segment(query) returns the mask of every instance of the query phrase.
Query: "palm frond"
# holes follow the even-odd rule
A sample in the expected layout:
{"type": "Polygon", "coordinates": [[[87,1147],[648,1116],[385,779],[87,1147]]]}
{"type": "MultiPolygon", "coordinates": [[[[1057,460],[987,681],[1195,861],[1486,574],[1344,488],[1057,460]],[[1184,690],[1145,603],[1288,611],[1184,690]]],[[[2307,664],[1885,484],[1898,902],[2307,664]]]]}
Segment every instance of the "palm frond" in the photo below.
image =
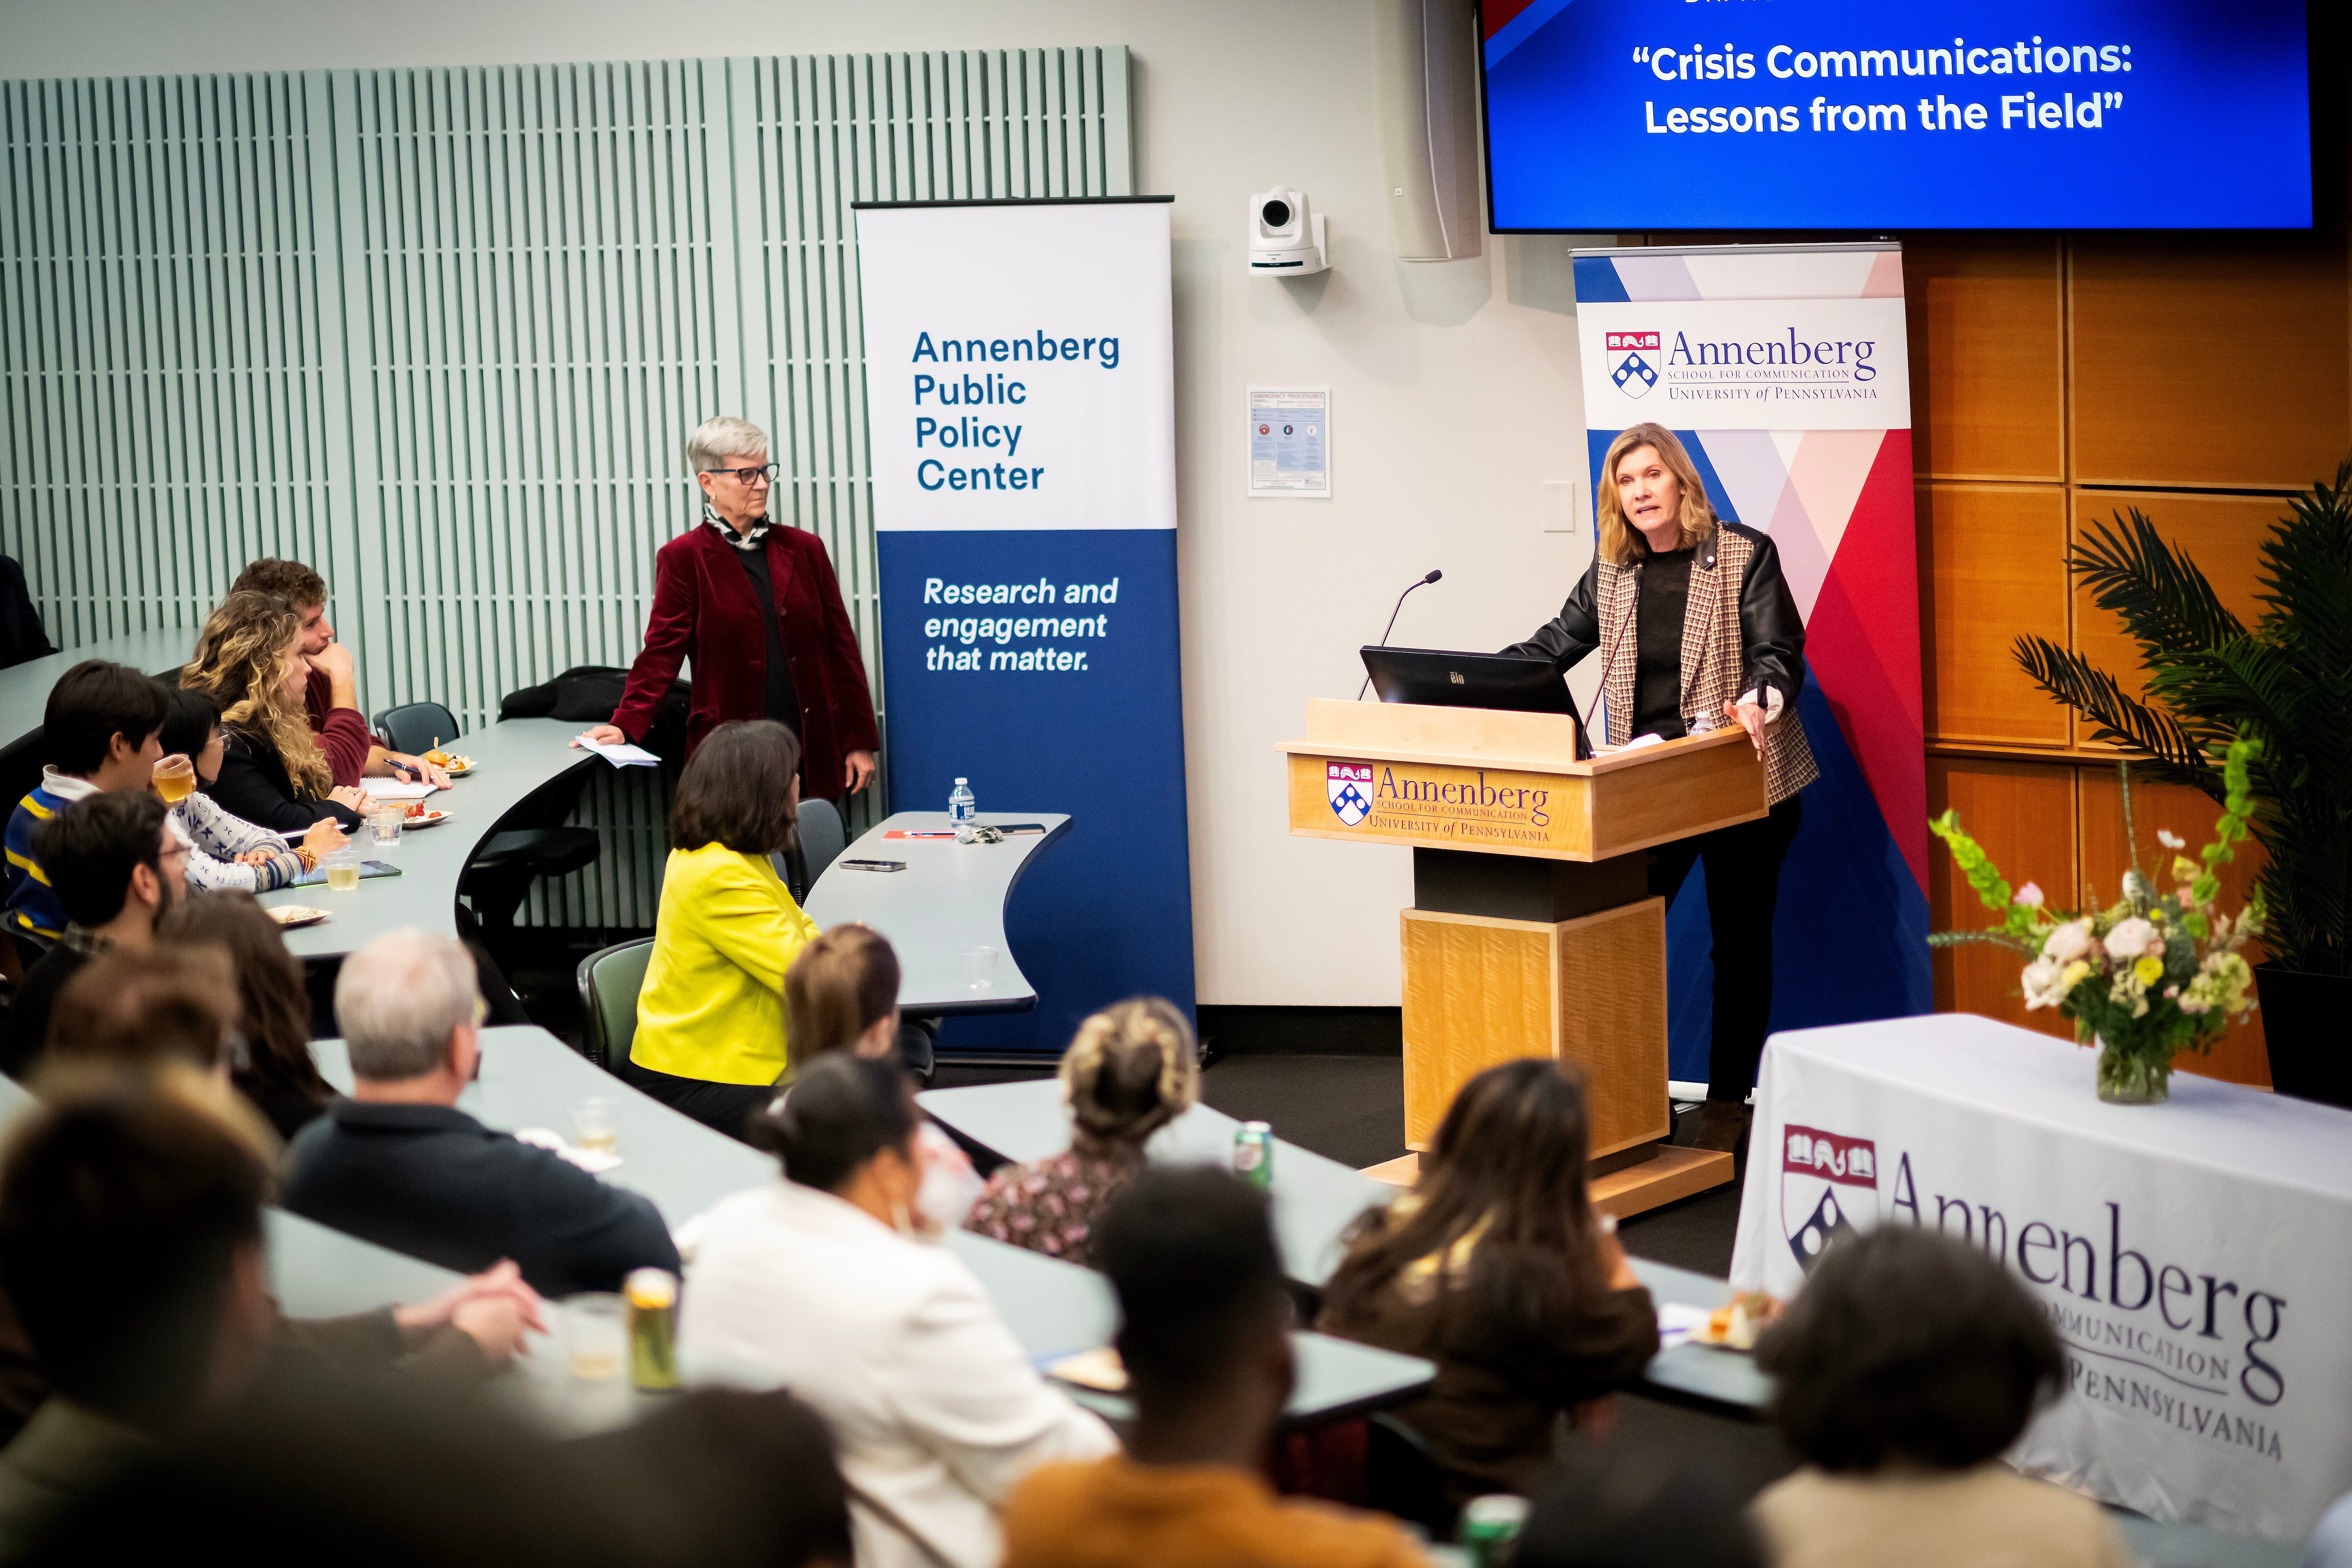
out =
{"type": "Polygon", "coordinates": [[[2092,589],[2095,605],[2119,615],[2127,631],[2149,656],[2217,644],[2245,634],[2243,625],[2221,602],[2210,583],[2184,551],[2177,551],[2159,536],[2152,521],[2135,507],[2127,518],[2116,513],[2113,526],[2095,522],[2085,528],[2067,563],[2077,579],[2092,589]]]}
{"type": "Polygon", "coordinates": [[[2139,701],[2125,694],[2116,678],[2093,667],[2086,659],[2042,637],[2020,637],[2013,649],[2020,664],[2043,690],[2094,722],[2097,738],[2151,752],[2158,760],[2158,772],[2221,798],[2221,776],[2206,760],[2206,744],[2173,713],[2139,701]]]}

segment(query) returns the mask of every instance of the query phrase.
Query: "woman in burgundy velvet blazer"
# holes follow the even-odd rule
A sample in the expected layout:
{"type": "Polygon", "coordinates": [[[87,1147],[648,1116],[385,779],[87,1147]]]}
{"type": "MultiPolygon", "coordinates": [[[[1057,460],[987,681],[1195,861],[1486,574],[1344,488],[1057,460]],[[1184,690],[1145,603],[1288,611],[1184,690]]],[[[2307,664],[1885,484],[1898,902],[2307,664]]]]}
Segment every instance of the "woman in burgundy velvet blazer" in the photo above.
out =
{"type": "Polygon", "coordinates": [[[767,435],[740,419],[713,418],[688,442],[688,454],[706,499],[705,521],[658,550],[649,624],[612,723],[591,727],[586,735],[604,743],[642,741],[686,659],[692,658],[693,695],[687,736],[689,751],[719,722],[775,717],[797,731],[803,742],[803,792],[829,799],[863,789],[874,773],[878,732],[857,642],[824,545],[814,534],[766,520],[772,472],[767,435]]]}

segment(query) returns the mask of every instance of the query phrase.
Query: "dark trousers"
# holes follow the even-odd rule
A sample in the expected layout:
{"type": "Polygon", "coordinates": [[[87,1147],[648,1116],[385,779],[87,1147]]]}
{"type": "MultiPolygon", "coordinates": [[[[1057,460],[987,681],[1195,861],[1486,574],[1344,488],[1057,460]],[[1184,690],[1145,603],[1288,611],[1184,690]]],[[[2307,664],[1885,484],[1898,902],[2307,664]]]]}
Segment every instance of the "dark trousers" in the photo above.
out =
{"type": "Polygon", "coordinates": [[[771,1102],[777,1091],[772,1085],[746,1085],[705,1081],[666,1074],[644,1067],[632,1060],[624,1060],[618,1076],[630,1085],[688,1117],[730,1137],[744,1141],[749,1117],[771,1102]]]}
{"type": "Polygon", "coordinates": [[[1708,1100],[1740,1103],[1753,1088],[1770,1013],[1773,974],[1772,930],[1780,867],[1801,821],[1801,795],[1791,795],[1759,819],[1657,847],[1649,872],[1649,892],[1672,901],[1696,859],[1705,861],[1714,964],[1713,1023],[1708,1100]]]}

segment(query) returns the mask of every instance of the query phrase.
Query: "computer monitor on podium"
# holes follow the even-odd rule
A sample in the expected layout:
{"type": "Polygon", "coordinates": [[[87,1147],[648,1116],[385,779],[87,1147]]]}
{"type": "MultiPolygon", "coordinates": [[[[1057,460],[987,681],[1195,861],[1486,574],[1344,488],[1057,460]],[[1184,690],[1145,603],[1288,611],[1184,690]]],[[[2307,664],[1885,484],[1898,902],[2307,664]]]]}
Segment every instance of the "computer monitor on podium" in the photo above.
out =
{"type": "Polygon", "coordinates": [[[1577,761],[1590,761],[1593,754],[1585,724],[1565,681],[1548,659],[1531,657],[1366,646],[1360,653],[1373,688],[1382,702],[1566,714],[1575,722],[1577,761]]]}

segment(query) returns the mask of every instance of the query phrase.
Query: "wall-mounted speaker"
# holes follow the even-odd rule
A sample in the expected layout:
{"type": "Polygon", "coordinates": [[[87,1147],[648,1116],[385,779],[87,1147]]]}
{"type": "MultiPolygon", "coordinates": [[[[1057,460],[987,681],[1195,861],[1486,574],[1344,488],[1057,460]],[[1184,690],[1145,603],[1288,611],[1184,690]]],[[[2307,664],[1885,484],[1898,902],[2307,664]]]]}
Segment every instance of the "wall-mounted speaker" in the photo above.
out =
{"type": "Polygon", "coordinates": [[[1483,233],[1475,69],[1475,7],[1474,0],[1374,0],[1375,60],[1385,184],[1398,257],[1407,260],[1451,260],[1481,255],[1483,233]]]}

